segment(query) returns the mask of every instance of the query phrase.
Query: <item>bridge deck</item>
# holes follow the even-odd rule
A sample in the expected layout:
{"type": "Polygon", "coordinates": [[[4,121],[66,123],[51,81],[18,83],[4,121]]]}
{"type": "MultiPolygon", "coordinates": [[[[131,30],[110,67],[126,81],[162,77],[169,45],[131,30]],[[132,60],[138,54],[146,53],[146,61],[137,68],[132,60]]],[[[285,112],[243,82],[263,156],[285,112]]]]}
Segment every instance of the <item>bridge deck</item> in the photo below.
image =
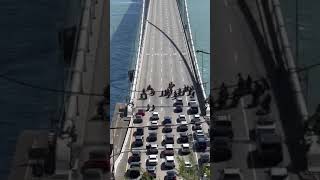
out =
{"type": "MultiPolygon", "coordinates": [[[[151,0],[150,2],[145,35],[145,40],[143,44],[142,55],[137,82],[137,90],[140,91],[149,85],[157,91],[165,90],[171,80],[175,85],[174,89],[182,88],[186,85],[194,85],[191,75],[191,60],[188,51],[181,21],[176,1],[168,0],[159,1],[155,0],[151,0]]],[[[159,125],[165,116],[171,116],[174,125],[179,113],[173,113],[173,98],[159,97],[162,92],[156,92],[155,96],[150,96],[145,100],[140,100],[140,92],[136,92],[133,100],[136,110],[141,107],[145,110],[148,103],[150,106],[155,105],[155,111],[159,113],[159,125]]],[[[115,174],[116,179],[123,179],[123,171],[119,171],[126,167],[128,170],[128,165],[127,160],[131,153],[125,153],[115,174]]],[[[158,163],[156,173],[158,179],[163,179],[166,174],[166,170],[162,170],[164,158],[159,156],[162,150],[159,150],[158,157],[158,163]]],[[[178,155],[178,150],[181,146],[177,142],[177,138],[179,136],[176,130],[176,126],[172,126],[174,138],[175,155],[178,155]]],[[[165,148],[161,144],[163,135],[162,131],[163,127],[159,127],[157,131],[157,141],[155,142],[159,148],[165,148]]],[[[139,124],[133,124],[136,126],[148,126],[150,121],[149,118],[152,112],[146,112],[146,114],[143,118],[143,123],[139,124]]],[[[141,161],[142,169],[146,169],[146,162],[147,156],[144,149],[142,151],[142,159],[141,161]]],[[[129,141],[126,145],[129,151],[131,144],[134,140],[133,132],[136,131],[134,127],[131,132],[129,141]]],[[[142,148],[145,149],[146,145],[146,139],[148,136],[149,132],[148,128],[144,128],[144,143],[142,148]]],[[[187,115],[187,107],[184,107],[181,114],[185,114],[189,123],[190,121],[191,115],[187,115]]],[[[189,96],[182,96],[184,105],[186,106],[189,99],[189,96]]],[[[203,123],[203,128],[207,134],[208,128],[207,123],[203,123]]],[[[198,159],[199,153],[194,153],[193,156],[196,161],[198,159]]],[[[181,156],[182,159],[188,160],[190,156],[181,156]]],[[[192,134],[191,127],[189,124],[189,133],[192,134]]],[[[176,160],[176,168],[178,168],[177,159],[176,160]]]]}
{"type": "MultiPolygon", "coordinates": [[[[235,85],[237,82],[237,74],[241,72],[245,79],[249,73],[254,81],[259,79],[263,76],[267,76],[265,68],[263,64],[263,59],[259,51],[249,26],[239,7],[237,1],[225,0],[223,1],[214,1],[213,10],[214,15],[213,17],[215,22],[213,32],[214,42],[213,47],[214,51],[213,72],[213,88],[218,88],[223,81],[228,85],[235,85]]],[[[221,169],[228,167],[240,168],[244,179],[249,180],[266,180],[271,178],[266,172],[267,167],[258,165],[258,163],[249,158],[252,152],[256,149],[256,145],[254,141],[250,140],[249,135],[250,130],[254,129],[254,121],[258,118],[256,114],[257,108],[247,109],[246,107],[251,101],[251,96],[246,96],[241,99],[237,107],[225,110],[215,111],[216,114],[231,114],[234,131],[235,139],[242,139],[242,141],[232,143],[232,157],[229,161],[215,162],[211,165],[211,169],[214,179],[219,179],[221,169]]],[[[271,110],[270,116],[276,120],[276,131],[281,134],[283,141],[285,141],[285,136],[284,136],[278,110],[273,92],[269,90],[272,97],[271,110]]],[[[291,162],[286,144],[283,142],[284,160],[276,166],[279,167],[290,167],[291,162]]],[[[297,179],[297,175],[291,172],[289,168],[290,180],[297,179]]],[[[217,97],[217,91],[214,91],[212,96],[217,97]]],[[[230,88],[229,92],[233,92],[230,88]]]]}

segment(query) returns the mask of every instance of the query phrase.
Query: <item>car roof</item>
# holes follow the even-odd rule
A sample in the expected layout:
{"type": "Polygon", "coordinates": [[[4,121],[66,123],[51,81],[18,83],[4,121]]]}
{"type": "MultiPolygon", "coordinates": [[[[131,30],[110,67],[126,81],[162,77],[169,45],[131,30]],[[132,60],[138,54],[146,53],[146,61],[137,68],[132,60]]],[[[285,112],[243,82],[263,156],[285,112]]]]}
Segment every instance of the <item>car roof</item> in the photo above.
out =
{"type": "Polygon", "coordinates": [[[189,124],[185,121],[182,121],[181,124],[189,124]]]}
{"type": "Polygon", "coordinates": [[[203,133],[203,130],[196,130],[196,133],[203,133]]]}
{"type": "Polygon", "coordinates": [[[200,118],[200,115],[199,114],[195,114],[194,117],[196,118],[200,118]]]}
{"type": "Polygon", "coordinates": [[[182,144],[182,147],[190,147],[190,145],[185,143],[186,144],[182,144]]]}
{"type": "Polygon", "coordinates": [[[184,114],[180,114],[179,116],[180,118],[183,117],[185,118],[186,116],[184,114]]]}
{"type": "Polygon", "coordinates": [[[169,116],[165,116],[164,119],[171,119],[171,117],[169,116]]]}
{"type": "Polygon", "coordinates": [[[166,150],[168,148],[173,148],[173,144],[166,144],[166,148],[165,146],[166,150]]]}
{"type": "Polygon", "coordinates": [[[182,98],[181,97],[177,97],[176,100],[178,101],[182,101],[182,98]]]}
{"type": "Polygon", "coordinates": [[[149,155],[149,159],[156,159],[158,155],[149,155]]]}
{"type": "Polygon", "coordinates": [[[142,139],[144,137],[142,136],[135,136],[136,139],[142,139]]]}
{"type": "Polygon", "coordinates": [[[158,145],[156,144],[151,144],[151,147],[158,147],[158,145]]]}
{"type": "Polygon", "coordinates": [[[165,134],[165,137],[173,137],[173,134],[165,134]]]}
{"type": "Polygon", "coordinates": [[[174,160],[174,156],[166,156],[166,160],[170,160],[168,161],[172,160],[173,161],[174,160]]]}
{"type": "Polygon", "coordinates": [[[158,115],[160,113],[158,112],[153,112],[152,114],[154,115],[158,115]]]}

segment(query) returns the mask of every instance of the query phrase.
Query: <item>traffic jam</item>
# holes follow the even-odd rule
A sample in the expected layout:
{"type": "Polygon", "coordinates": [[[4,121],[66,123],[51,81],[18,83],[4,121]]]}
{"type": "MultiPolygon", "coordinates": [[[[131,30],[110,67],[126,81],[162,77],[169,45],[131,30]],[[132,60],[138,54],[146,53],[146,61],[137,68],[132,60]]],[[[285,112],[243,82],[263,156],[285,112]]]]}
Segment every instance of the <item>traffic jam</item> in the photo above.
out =
{"type": "MultiPolygon", "coordinates": [[[[169,107],[170,111],[156,111],[154,104],[151,109],[148,103],[147,109],[139,108],[136,109],[133,120],[134,127],[132,137],[132,142],[128,160],[126,176],[130,179],[139,179],[143,176],[147,176],[151,178],[162,179],[184,179],[181,175],[181,163],[183,163],[183,168],[193,170],[197,177],[207,176],[206,174],[200,173],[199,168],[210,167],[210,156],[209,151],[210,147],[209,128],[208,121],[205,121],[199,114],[199,105],[194,95],[194,90],[185,86],[184,88],[180,88],[175,91],[166,90],[161,92],[161,96],[167,97],[174,93],[173,100],[173,105],[169,107]],[[189,95],[184,93],[189,91],[189,95]]],[[[154,89],[146,88],[151,91],[151,95],[155,94],[154,89]]],[[[146,97],[146,91],[143,91],[141,98],[146,97]]],[[[169,87],[173,85],[169,82],[169,87]]]]}

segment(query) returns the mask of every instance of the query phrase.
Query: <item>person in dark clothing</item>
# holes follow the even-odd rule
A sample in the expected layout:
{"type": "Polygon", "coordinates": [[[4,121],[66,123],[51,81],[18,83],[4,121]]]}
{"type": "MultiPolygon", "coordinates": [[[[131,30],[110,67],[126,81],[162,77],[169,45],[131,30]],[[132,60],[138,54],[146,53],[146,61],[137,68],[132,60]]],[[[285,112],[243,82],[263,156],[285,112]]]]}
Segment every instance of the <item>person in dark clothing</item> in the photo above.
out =
{"type": "Polygon", "coordinates": [[[152,106],[152,111],[156,110],[155,109],[155,106],[153,104],[152,106]]]}
{"type": "Polygon", "coordinates": [[[192,92],[192,97],[194,97],[195,93],[195,91],[192,92]]]}
{"type": "Polygon", "coordinates": [[[237,86],[239,87],[237,87],[240,93],[242,94],[245,89],[245,80],[243,78],[241,73],[238,73],[238,82],[237,86]]]}
{"type": "Polygon", "coordinates": [[[161,97],[162,97],[164,92],[163,91],[162,89],[161,93],[161,97]]]}
{"type": "Polygon", "coordinates": [[[272,98],[270,94],[268,93],[263,99],[261,103],[261,107],[267,112],[271,111],[270,110],[270,106],[272,98]]]}
{"type": "Polygon", "coordinates": [[[151,90],[151,85],[148,85],[147,90],[151,90]]]}
{"type": "Polygon", "coordinates": [[[143,87],[142,93],[144,94],[145,93],[145,89],[143,87]]]}
{"type": "Polygon", "coordinates": [[[265,90],[269,90],[270,88],[270,86],[266,78],[264,77],[262,77],[261,80],[263,87],[265,90]]]}
{"type": "Polygon", "coordinates": [[[246,88],[248,92],[251,92],[252,88],[252,79],[250,75],[248,75],[246,81],[246,88]]]}
{"type": "Polygon", "coordinates": [[[150,107],[149,103],[148,105],[147,103],[147,107],[146,111],[149,111],[150,107]]]}

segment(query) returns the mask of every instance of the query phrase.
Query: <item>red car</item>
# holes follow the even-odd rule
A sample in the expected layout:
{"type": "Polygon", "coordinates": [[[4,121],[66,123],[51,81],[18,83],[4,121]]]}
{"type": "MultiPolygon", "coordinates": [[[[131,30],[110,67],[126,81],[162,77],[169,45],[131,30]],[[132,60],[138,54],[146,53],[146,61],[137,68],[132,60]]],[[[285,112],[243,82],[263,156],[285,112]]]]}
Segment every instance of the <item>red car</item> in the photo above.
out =
{"type": "Polygon", "coordinates": [[[137,113],[135,114],[138,115],[145,116],[145,110],[143,109],[138,109],[137,113]]]}
{"type": "Polygon", "coordinates": [[[110,161],[107,159],[103,160],[90,160],[86,161],[82,167],[82,171],[83,173],[86,169],[97,168],[103,170],[105,172],[109,172],[110,170],[110,161]]]}

